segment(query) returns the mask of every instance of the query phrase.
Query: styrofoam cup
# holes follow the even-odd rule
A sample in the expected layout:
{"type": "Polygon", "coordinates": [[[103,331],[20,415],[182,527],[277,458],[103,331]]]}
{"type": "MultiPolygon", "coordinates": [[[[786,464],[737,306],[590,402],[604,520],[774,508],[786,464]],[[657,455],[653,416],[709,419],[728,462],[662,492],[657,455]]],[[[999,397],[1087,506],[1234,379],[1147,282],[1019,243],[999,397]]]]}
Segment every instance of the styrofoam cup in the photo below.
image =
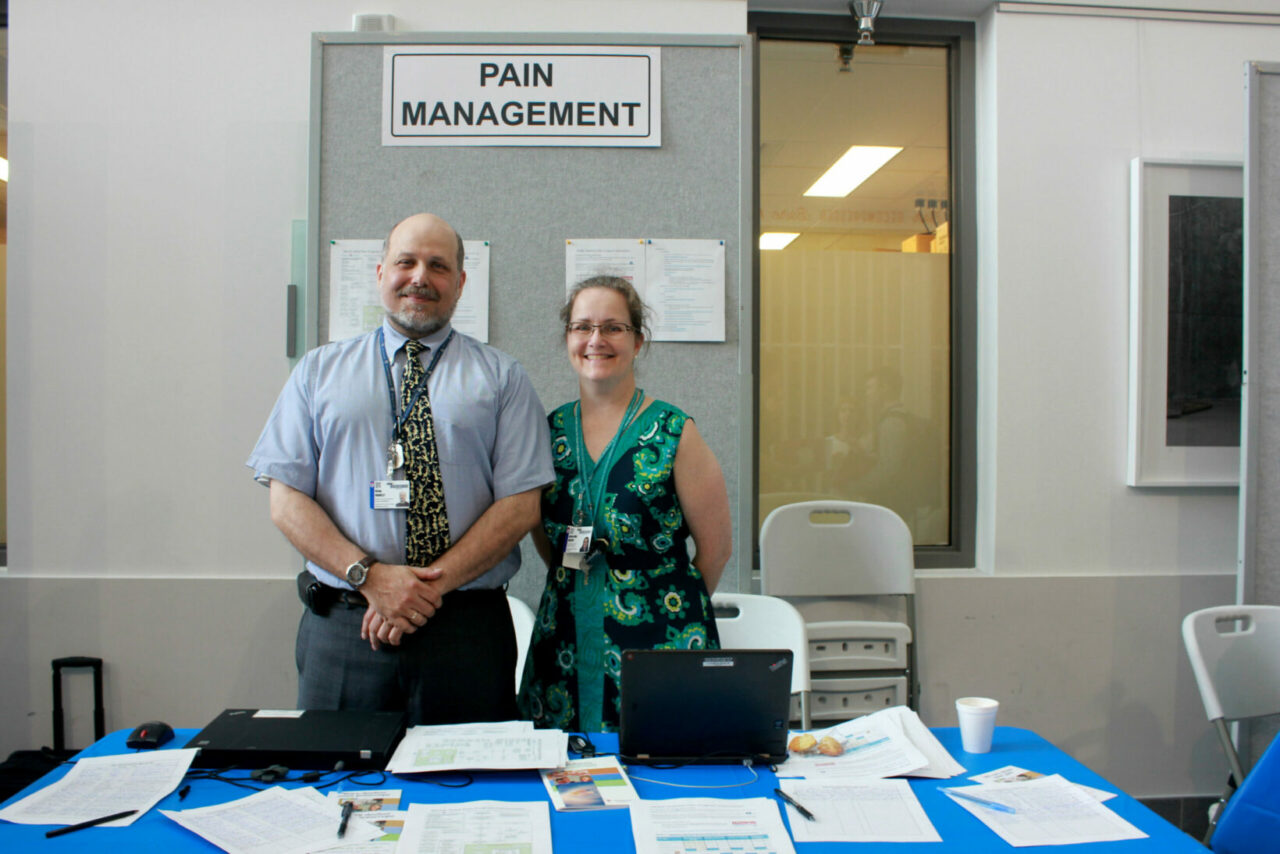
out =
{"type": "Polygon", "coordinates": [[[956,708],[964,751],[968,753],[986,753],[990,751],[995,722],[999,706],[998,700],[980,697],[964,697],[956,700],[956,708]]]}

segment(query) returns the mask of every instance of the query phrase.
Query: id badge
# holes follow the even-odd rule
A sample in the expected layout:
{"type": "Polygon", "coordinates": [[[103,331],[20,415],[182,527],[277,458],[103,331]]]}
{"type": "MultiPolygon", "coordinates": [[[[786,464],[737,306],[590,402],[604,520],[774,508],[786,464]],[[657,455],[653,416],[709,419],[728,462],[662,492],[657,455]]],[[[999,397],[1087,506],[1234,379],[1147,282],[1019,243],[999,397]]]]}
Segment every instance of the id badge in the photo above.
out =
{"type": "Polygon", "coordinates": [[[566,568],[579,569],[584,566],[584,560],[590,548],[593,530],[592,526],[569,526],[567,530],[565,549],[562,563],[566,568]]]}
{"type": "Polygon", "coordinates": [[[410,481],[406,480],[376,480],[370,482],[370,509],[381,510],[408,509],[410,505],[410,498],[411,494],[410,481]]]}

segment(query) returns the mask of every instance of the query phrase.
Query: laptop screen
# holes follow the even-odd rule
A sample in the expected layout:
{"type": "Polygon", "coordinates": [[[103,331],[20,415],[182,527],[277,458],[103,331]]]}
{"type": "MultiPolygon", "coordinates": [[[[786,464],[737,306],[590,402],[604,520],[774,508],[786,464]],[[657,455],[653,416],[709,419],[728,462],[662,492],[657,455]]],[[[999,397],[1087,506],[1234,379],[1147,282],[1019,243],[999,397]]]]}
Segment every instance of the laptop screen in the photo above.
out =
{"type": "Polygon", "coordinates": [[[790,691],[793,654],[790,650],[627,650],[622,654],[621,677],[620,753],[630,761],[649,764],[698,763],[735,764],[747,759],[773,765],[785,760],[790,710],[790,691]]]}

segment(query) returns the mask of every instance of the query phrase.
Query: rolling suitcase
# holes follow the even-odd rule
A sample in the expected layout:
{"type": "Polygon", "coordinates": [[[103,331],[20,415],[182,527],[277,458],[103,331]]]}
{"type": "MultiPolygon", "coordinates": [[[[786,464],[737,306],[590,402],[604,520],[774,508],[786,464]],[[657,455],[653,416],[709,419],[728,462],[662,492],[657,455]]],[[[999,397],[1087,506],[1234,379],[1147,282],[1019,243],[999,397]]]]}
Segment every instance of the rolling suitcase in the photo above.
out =
{"type": "Polygon", "coordinates": [[[0,802],[4,802],[78,752],[79,748],[67,748],[65,744],[65,728],[63,708],[62,671],[68,668],[92,668],[94,681],[94,724],[95,740],[100,740],[105,735],[105,720],[103,694],[103,661],[99,658],[76,656],[52,660],[53,721],[53,747],[43,747],[39,750],[16,750],[0,766],[0,802]]]}

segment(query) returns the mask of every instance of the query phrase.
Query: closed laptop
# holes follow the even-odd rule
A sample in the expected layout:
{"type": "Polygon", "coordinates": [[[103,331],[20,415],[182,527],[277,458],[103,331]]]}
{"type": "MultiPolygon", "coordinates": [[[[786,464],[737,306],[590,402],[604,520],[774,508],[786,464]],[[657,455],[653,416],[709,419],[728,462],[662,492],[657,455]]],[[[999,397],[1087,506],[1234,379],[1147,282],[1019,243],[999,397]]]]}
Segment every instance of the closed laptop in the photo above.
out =
{"type": "Polygon", "coordinates": [[[622,654],[619,751],[628,761],[649,764],[734,764],[749,760],[754,763],[775,764],[785,761],[790,709],[790,693],[793,652],[780,650],[627,650],[622,654]]]}
{"type": "Polygon", "coordinates": [[[201,749],[192,765],[203,768],[234,767],[256,769],[278,764],[291,769],[330,770],[341,760],[346,769],[383,769],[406,729],[402,712],[359,711],[227,709],[188,742],[187,747],[201,749]]]}

